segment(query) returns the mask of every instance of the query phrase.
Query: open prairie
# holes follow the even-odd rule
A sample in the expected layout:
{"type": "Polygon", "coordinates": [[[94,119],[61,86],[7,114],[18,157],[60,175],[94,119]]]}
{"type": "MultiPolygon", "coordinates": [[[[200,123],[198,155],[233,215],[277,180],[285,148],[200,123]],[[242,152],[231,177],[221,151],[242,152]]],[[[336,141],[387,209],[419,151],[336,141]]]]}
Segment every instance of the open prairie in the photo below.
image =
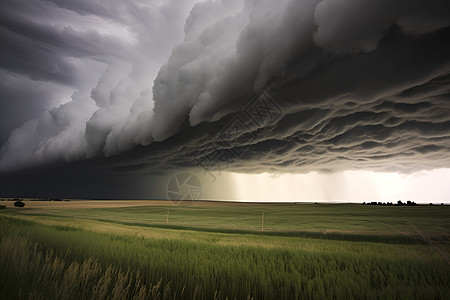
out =
{"type": "MultiPolygon", "coordinates": [[[[67,199],[59,201],[50,201],[30,199],[25,198],[23,201],[26,205],[27,208],[47,208],[68,209],[101,208],[133,207],[138,206],[173,206],[172,202],[165,200],[89,200],[67,199]]],[[[218,201],[195,201],[195,207],[212,206],[229,206],[246,205],[246,203],[218,201]]],[[[2,205],[9,207],[13,207],[14,201],[7,201],[8,199],[3,199],[2,205]]]]}
{"type": "Polygon", "coordinates": [[[27,298],[42,299],[56,296],[66,299],[106,298],[125,299],[276,299],[344,299],[355,298],[446,299],[450,293],[450,206],[369,206],[350,204],[265,204],[210,202],[197,201],[191,206],[173,206],[163,201],[25,201],[25,208],[12,207],[12,202],[4,201],[0,203],[9,207],[0,211],[1,245],[0,251],[1,293],[10,298],[27,298]]]}

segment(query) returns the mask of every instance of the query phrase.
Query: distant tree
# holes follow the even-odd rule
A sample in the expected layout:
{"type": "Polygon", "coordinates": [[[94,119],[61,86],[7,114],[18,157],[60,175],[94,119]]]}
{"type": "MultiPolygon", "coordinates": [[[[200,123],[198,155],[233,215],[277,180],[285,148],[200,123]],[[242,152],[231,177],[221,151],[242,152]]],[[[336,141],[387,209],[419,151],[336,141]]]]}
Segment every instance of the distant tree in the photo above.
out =
{"type": "Polygon", "coordinates": [[[404,205],[402,201],[400,200],[398,200],[397,205],[400,206],[404,205]]]}
{"type": "Polygon", "coordinates": [[[430,206],[433,206],[433,203],[429,203],[430,206]]]}

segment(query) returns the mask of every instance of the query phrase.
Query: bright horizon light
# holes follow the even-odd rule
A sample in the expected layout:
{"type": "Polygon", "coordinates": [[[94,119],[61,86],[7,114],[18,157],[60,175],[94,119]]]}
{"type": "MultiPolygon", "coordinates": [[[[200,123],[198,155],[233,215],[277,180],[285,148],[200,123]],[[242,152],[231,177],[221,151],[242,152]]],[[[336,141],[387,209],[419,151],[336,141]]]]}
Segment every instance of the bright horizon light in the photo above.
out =
{"type": "Polygon", "coordinates": [[[410,174],[402,174],[390,172],[356,171],[347,171],[329,174],[324,174],[313,172],[306,174],[282,174],[276,175],[267,173],[259,174],[247,174],[231,173],[235,198],[241,201],[270,202],[312,202],[316,201],[335,202],[355,202],[359,203],[375,201],[380,202],[393,202],[410,200],[419,203],[450,203],[450,187],[448,183],[450,172],[449,167],[427,171],[421,171],[410,174]]]}

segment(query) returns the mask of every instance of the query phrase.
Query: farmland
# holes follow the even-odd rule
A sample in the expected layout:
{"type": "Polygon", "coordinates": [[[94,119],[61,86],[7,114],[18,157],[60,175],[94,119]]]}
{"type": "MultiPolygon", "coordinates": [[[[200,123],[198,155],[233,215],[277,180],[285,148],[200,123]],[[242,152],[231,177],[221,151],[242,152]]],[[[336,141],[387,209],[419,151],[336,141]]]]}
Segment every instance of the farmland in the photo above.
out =
{"type": "Polygon", "coordinates": [[[85,298],[146,299],[245,299],[249,298],[260,299],[346,299],[355,298],[446,299],[450,294],[450,206],[387,207],[344,204],[262,204],[198,202],[193,207],[171,206],[163,202],[105,202],[94,205],[88,201],[74,201],[58,203],[42,203],[26,201],[25,208],[8,208],[0,211],[0,270],[1,294],[11,298],[47,299],[52,298],[75,299],[85,298]]]}

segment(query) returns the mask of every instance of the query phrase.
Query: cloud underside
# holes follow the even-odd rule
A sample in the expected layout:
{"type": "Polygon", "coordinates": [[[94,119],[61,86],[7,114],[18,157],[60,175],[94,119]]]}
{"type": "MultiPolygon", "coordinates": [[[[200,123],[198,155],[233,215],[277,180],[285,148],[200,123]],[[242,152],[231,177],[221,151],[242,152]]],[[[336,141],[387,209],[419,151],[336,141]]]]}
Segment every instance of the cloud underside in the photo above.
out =
{"type": "MultiPolygon", "coordinates": [[[[240,113],[233,114],[218,121],[199,125],[177,134],[165,141],[136,149],[127,153],[96,162],[102,167],[118,173],[135,172],[162,172],[167,169],[188,168],[196,168],[208,173],[212,172],[231,171],[249,173],[274,172],[305,173],[312,171],[331,172],[353,169],[361,169],[377,171],[410,172],[426,169],[450,167],[450,121],[449,117],[450,105],[448,90],[443,87],[450,82],[450,75],[435,78],[392,95],[371,101],[364,101],[346,96],[333,100],[334,104],[303,103],[298,101],[298,110],[280,116],[274,120],[268,118],[269,113],[261,105],[259,113],[269,122],[260,128],[256,125],[251,115],[240,113]]],[[[280,98],[272,95],[271,100],[280,98]]]]}
{"type": "MultiPolygon", "coordinates": [[[[159,45],[160,36],[154,33],[139,43],[149,28],[141,26],[145,19],[133,10],[117,21],[111,12],[100,6],[68,7],[65,1],[54,1],[60,8],[83,15],[90,14],[116,22],[133,22],[137,29],[131,36],[139,41],[121,42],[110,36],[101,38],[98,45],[74,46],[79,39],[98,39],[92,31],[86,35],[67,29],[63,39],[54,32],[42,37],[47,45],[58,42],[62,45],[48,48],[57,53],[58,74],[36,68],[29,62],[0,60],[1,68],[30,80],[69,87],[73,93],[70,101],[49,110],[15,130],[1,149],[0,165],[5,170],[44,164],[75,162],[81,166],[116,173],[142,173],[161,172],[174,168],[197,168],[206,172],[231,171],[252,173],[269,172],[329,172],[352,169],[407,172],[450,166],[450,25],[445,13],[449,7],[446,1],[430,1],[429,5],[418,1],[358,1],[354,0],[296,1],[284,0],[276,5],[268,1],[206,1],[194,5],[184,25],[184,37],[159,45]],[[72,65],[66,59],[74,56],[84,63],[72,65]],[[151,46],[158,49],[152,57],[151,46]]],[[[170,24],[172,7],[168,5],[158,9],[161,22],[170,24]]],[[[53,60],[51,51],[42,47],[35,50],[49,61],[53,60]]],[[[8,26],[23,35],[26,30],[9,20],[8,26]]],[[[183,21],[172,32],[181,33],[183,21]]],[[[21,43],[11,38],[14,48],[21,43]]],[[[48,99],[49,91],[39,94],[48,99]]],[[[39,28],[46,33],[51,29],[39,28]]]]}

